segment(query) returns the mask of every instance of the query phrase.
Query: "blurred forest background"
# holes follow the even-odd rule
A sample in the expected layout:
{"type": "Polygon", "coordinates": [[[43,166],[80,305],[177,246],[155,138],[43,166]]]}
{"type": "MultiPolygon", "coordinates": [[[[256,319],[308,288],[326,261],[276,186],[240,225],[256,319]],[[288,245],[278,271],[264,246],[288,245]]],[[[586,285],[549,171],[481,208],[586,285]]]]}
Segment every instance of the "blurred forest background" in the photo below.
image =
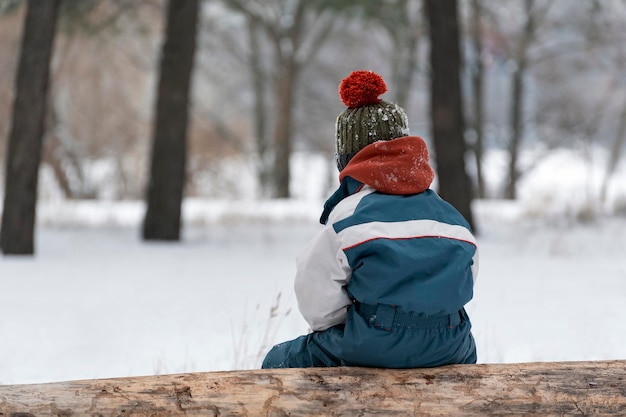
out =
{"type": "MultiPolygon", "coordinates": [[[[406,108],[412,134],[424,137],[437,157],[439,187],[444,185],[441,159],[447,148],[433,143],[437,128],[432,122],[433,60],[431,44],[435,6],[459,29],[461,117],[453,123],[460,129],[464,147],[459,165],[467,174],[469,198],[516,198],[516,183],[555,147],[577,148],[591,156],[597,146],[609,152],[596,204],[603,205],[611,178],[623,155],[626,137],[626,6],[625,0],[335,0],[71,0],[50,0],[58,6],[46,99],[38,199],[150,199],[149,185],[156,174],[152,152],[158,136],[158,120],[164,122],[173,112],[158,108],[159,97],[165,96],[162,76],[168,42],[178,64],[193,56],[188,117],[188,128],[178,132],[187,153],[181,164],[186,197],[221,198],[287,198],[295,194],[290,168],[300,154],[317,155],[327,163],[327,185],[321,199],[335,186],[337,172],[334,163],[334,121],[343,107],[337,95],[337,84],[354,69],[369,69],[384,75],[390,90],[383,98],[406,108]],[[489,151],[505,156],[496,182],[485,181],[484,162],[489,151]],[[197,11],[178,18],[178,31],[174,32],[172,14],[179,5],[197,3],[197,11]],[[192,49],[177,48],[174,38],[186,35],[196,39],[192,49]]],[[[0,157],[8,162],[8,144],[11,128],[27,2],[22,0],[0,0],[0,157]]],[[[454,68],[454,51],[447,45],[437,46],[444,55],[454,68]]],[[[7,171],[2,169],[0,187],[5,187],[7,171]]],[[[3,251],[7,253],[7,239],[3,239],[3,251]]],[[[185,99],[174,94],[173,101],[185,99]]]]}

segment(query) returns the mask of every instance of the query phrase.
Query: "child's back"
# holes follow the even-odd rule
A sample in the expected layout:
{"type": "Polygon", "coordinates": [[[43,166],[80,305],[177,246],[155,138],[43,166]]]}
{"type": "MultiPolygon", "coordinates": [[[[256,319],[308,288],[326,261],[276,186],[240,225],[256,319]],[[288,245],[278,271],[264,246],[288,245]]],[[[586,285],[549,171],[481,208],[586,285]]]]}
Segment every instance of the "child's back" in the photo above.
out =
{"type": "Polygon", "coordinates": [[[477,271],[477,244],[467,223],[459,212],[429,189],[434,174],[428,162],[428,152],[423,139],[408,134],[406,118],[401,107],[379,100],[381,78],[372,72],[356,71],[341,83],[340,94],[349,108],[337,118],[337,159],[340,172],[340,187],[326,203],[321,221],[326,226],[310,243],[298,258],[295,288],[301,313],[311,326],[313,333],[276,346],[267,355],[262,367],[363,366],[399,368],[428,367],[457,363],[476,363],[476,352],[469,319],[463,307],[473,297],[473,284],[477,271]]]}

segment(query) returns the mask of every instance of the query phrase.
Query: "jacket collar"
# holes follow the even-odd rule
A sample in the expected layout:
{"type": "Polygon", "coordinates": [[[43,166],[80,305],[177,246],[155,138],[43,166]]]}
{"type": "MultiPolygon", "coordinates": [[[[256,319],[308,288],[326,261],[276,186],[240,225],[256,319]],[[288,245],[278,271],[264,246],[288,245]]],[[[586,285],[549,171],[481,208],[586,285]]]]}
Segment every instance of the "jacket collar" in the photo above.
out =
{"type": "Polygon", "coordinates": [[[326,224],[328,220],[330,214],[336,205],[341,201],[347,197],[358,192],[363,186],[364,184],[350,177],[345,177],[341,182],[339,187],[328,199],[325,203],[323,212],[320,219],[320,224],[326,224]]]}

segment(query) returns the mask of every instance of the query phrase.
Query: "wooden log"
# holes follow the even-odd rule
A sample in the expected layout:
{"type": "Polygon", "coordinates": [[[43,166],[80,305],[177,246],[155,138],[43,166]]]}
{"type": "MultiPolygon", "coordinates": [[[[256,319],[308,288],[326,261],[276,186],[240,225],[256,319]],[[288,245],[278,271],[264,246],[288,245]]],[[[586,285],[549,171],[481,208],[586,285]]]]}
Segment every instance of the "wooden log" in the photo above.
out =
{"type": "Polygon", "coordinates": [[[597,361],[592,362],[535,363],[484,365],[456,365],[438,368],[397,370],[364,368],[326,368],[262,370],[198,373],[78,381],[31,385],[0,385],[0,417],[87,416],[314,416],[367,416],[371,415],[394,416],[420,415],[427,416],[480,416],[510,414],[563,415],[626,415],[626,361],[597,361]]]}

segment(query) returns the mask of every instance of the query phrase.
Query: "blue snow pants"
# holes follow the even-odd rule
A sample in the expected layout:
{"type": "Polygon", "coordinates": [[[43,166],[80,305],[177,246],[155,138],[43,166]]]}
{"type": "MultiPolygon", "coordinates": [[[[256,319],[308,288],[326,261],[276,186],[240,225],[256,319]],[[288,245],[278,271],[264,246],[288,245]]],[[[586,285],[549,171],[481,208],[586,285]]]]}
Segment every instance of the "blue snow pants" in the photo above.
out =
{"type": "Polygon", "coordinates": [[[476,364],[477,358],[475,342],[471,333],[471,323],[464,309],[454,314],[433,317],[417,316],[396,312],[395,307],[380,304],[376,306],[355,304],[349,308],[345,325],[338,325],[322,331],[314,332],[274,346],[266,356],[262,364],[262,368],[294,368],[348,366],[358,366],[388,368],[417,368],[432,367],[453,364],[476,364]]]}

